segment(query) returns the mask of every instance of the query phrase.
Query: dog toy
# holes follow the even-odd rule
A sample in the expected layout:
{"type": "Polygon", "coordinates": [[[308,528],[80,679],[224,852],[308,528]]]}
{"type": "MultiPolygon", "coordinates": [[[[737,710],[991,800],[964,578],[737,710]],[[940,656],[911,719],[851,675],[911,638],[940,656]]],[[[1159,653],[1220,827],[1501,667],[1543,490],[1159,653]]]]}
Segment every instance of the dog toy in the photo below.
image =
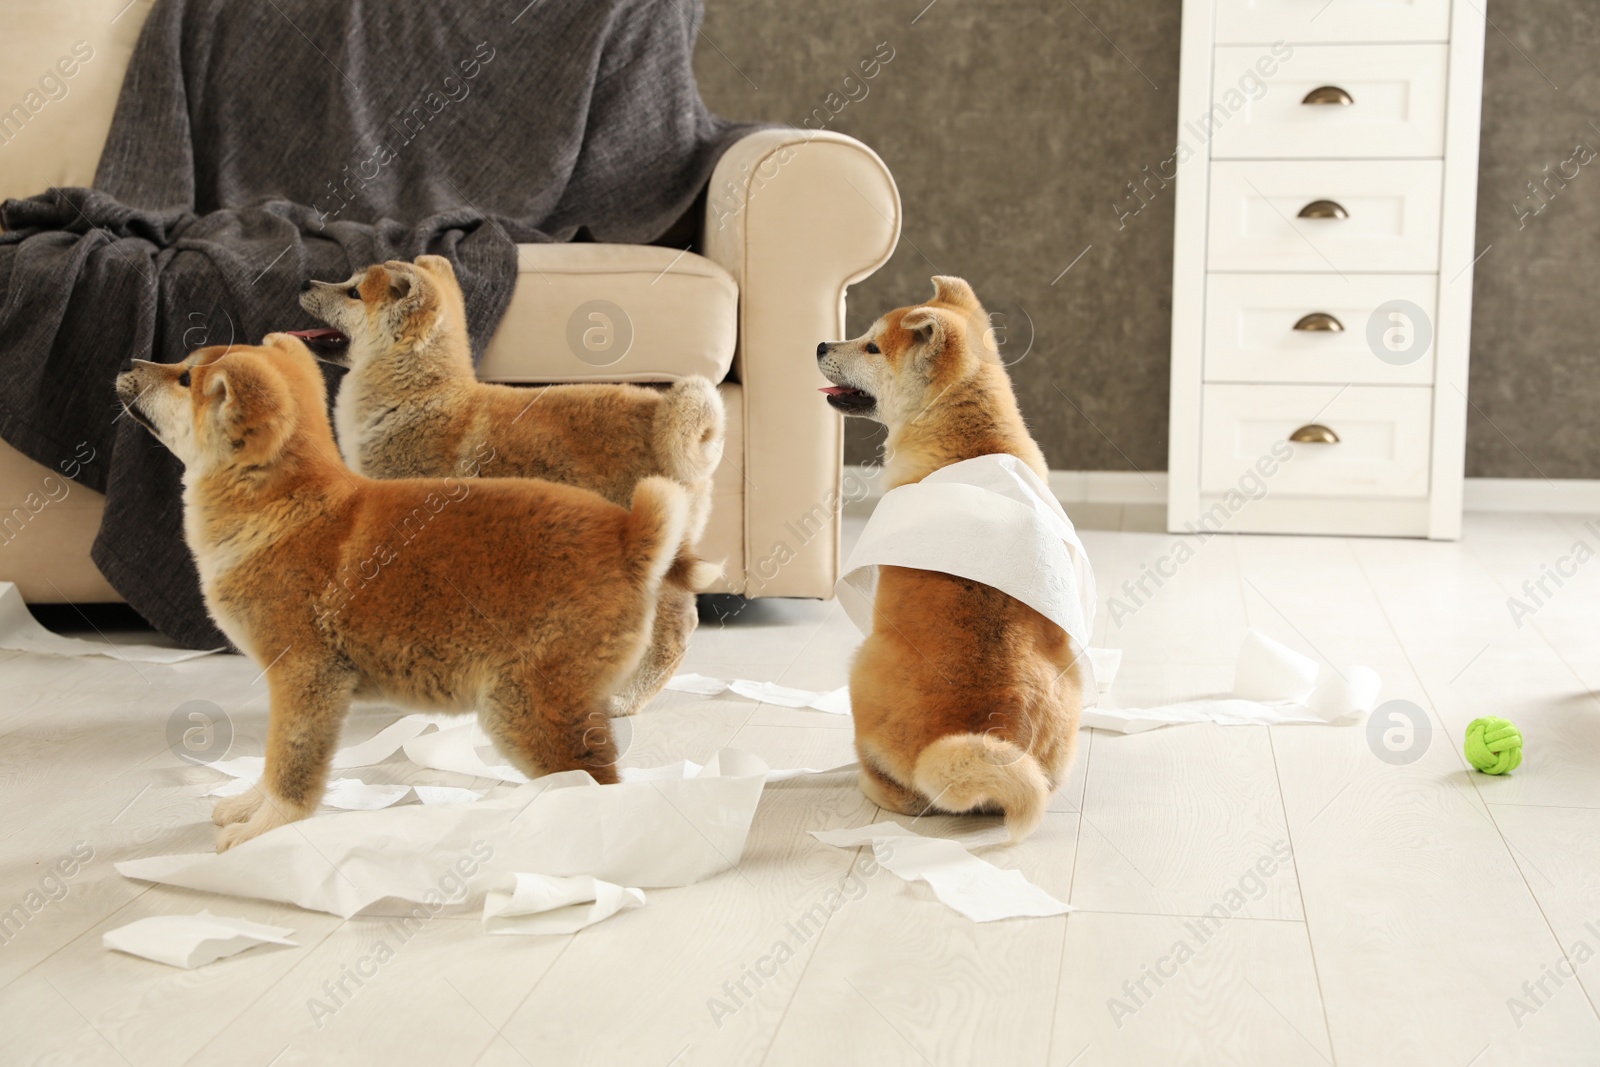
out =
{"type": "Polygon", "coordinates": [[[1496,717],[1485,717],[1473,720],[1467,728],[1464,746],[1465,756],[1476,770],[1491,775],[1501,775],[1514,769],[1521,764],[1523,739],[1517,727],[1508,720],[1496,717]]]}

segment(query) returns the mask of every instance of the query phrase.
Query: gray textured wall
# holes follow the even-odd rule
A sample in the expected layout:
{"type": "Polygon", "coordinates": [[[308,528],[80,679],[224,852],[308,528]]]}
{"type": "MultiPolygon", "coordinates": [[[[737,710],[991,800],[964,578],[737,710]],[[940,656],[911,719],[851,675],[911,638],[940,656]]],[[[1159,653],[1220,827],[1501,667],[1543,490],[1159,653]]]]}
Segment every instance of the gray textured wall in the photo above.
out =
{"type": "MultiPolygon", "coordinates": [[[[1169,187],[1143,203],[1127,187],[1173,153],[1176,127],[1179,0],[934,0],[820,0],[778,6],[769,0],[708,0],[696,68],[708,104],[725,115],[799,124],[815,110],[849,99],[827,127],[861,138],[880,152],[899,182],[905,207],[903,241],[889,264],[849,294],[852,333],[885,309],[925,297],[931,273],[964,275],[992,308],[1005,308],[1010,356],[1033,344],[1012,370],[1024,411],[1053,468],[1162,471],[1166,465],[1172,206],[1169,187]],[[895,55],[871,80],[859,80],[858,64],[886,44],[895,55]]],[[[1588,291],[1600,254],[1600,158],[1543,201],[1531,199],[1526,182],[1557,170],[1580,143],[1600,148],[1600,132],[1587,117],[1600,112],[1594,53],[1600,42],[1600,12],[1591,0],[1533,0],[1491,6],[1488,44],[1478,248],[1493,246],[1478,264],[1467,473],[1476,476],[1600,477],[1587,414],[1600,392],[1588,355],[1600,323],[1600,301],[1588,291]]],[[[850,420],[848,459],[866,461],[878,439],[866,423],[850,420]]]]}
{"type": "Polygon", "coordinates": [[[1600,7],[1591,0],[1525,0],[1490,4],[1482,130],[1477,248],[1481,254],[1475,280],[1467,468],[1469,475],[1503,477],[1600,478],[1600,437],[1594,414],[1600,407],[1600,362],[1594,354],[1600,330],[1600,166],[1600,68],[1594,59],[1600,47],[1600,7]]]}

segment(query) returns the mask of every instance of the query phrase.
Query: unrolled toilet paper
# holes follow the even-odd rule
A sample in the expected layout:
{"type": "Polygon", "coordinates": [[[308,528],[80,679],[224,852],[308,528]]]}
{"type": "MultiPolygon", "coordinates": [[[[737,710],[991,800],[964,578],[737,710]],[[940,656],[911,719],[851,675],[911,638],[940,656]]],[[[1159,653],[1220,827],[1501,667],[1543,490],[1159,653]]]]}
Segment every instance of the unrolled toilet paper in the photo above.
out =
{"type": "Polygon", "coordinates": [[[1088,663],[1094,684],[1085,686],[1082,725],[1120,733],[1135,733],[1164,726],[1202,722],[1269,725],[1293,723],[1354,724],[1375,706],[1381,683],[1376,673],[1360,665],[1330,670],[1259,632],[1248,632],[1236,663],[1232,694],[1148,708],[1114,708],[1113,683],[1120,664],[1120,651],[1089,647],[1095,619],[1095,582],[1088,556],[1069,518],[1037,474],[1012,455],[988,455],[954,464],[885,494],[870,518],[836,588],[848,615],[863,633],[870,633],[879,568],[886,565],[949,573],[991,586],[1039,611],[1067,633],[1076,652],[1088,663]]]}

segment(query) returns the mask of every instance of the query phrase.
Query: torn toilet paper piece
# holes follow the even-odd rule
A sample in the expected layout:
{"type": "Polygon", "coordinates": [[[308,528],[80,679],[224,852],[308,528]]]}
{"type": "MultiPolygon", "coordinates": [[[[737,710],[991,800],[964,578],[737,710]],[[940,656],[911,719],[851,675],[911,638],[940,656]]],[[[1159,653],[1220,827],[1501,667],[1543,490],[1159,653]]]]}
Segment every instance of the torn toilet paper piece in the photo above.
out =
{"type": "MultiPolygon", "coordinates": [[[[329,782],[321,802],[322,807],[346,811],[370,811],[392,806],[401,802],[414,792],[421,803],[427,805],[470,803],[482,799],[484,793],[464,788],[402,784],[375,784],[352,778],[338,778],[329,782]]],[[[240,795],[255,787],[261,779],[241,778],[229,780],[206,792],[203,796],[221,798],[240,795]]]]}
{"type": "Polygon", "coordinates": [[[238,918],[214,915],[203,910],[193,915],[151,916],[107,932],[103,936],[103,947],[185,969],[192,969],[262,944],[297,945],[288,937],[295,931],[238,918]]]}
{"type": "Polygon", "coordinates": [[[666,690],[690,693],[703,696],[714,696],[730,691],[745,698],[789,708],[808,708],[833,714],[850,715],[848,686],[824,693],[788,687],[774,683],[740,679],[724,680],[691,673],[675,676],[665,686],[666,690]]]}
{"type": "Polygon", "coordinates": [[[752,700],[792,708],[808,708],[832,714],[850,715],[849,691],[847,686],[823,693],[787,687],[773,683],[737,679],[729,683],[729,691],[752,700]]]}
{"type": "Polygon", "coordinates": [[[208,768],[215,770],[236,779],[249,779],[252,783],[257,780],[264,774],[265,758],[261,756],[242,756],[217,760],[204,764],[208,768]]]}
{"type": "Polygon", "coordinates": [[[1124,651],[1119,648],[1107,648],[1089,647],[1087,652],[1091,662],[1091,667],[1096,683],[1096,701],[1105,699],[1109,696],[1116,677],[1120,670],[1124,651]]]}
{"type": "Polygon", "coordinates": [[[145,644],[115,644],[102,637],[91,640],[62,636],[47,630],[29,612],[23,597],[14,583],[0,581],[0,649],[66,657],[101,656],[126,661],[162,664],[174,664],[223,651],[222,649],[196,650],[163,647],[145,644]]]}
{"type": "MultiPolygon", "coordinates": [[[[414,790],[410,784],[375,784],[352,778],[338,778],[329,782],[321,802],[323,807],[346,811],[370,811],[392,806],[405,799],[414,790]]],[[[239,777],[225,782],[206,792],[204,796],[222,798],[240,795],[255,787],[261,780],[239,777]]],[[[419,799],[426,803],[431,801],[422,798],[420,790],[430,787],[417,787],[419,799]]],[[[432,803],[461,802],[435,799],[432,803]]]]}
{"type": "Polygon", "coordinates": [[[970,853],[967,842],[923,836],[890,821],[857,828],[810,832],[812,836],[826,844],[844,848],[871,845],[878,864],[906,881],[926,881],[940,901],[977,923],[1008,918],[1054,916],[1074,910],[1071,906],[1057,899],[1027,879],[1020,871],[997,868],[970,853]]]}
{"type": "Polygon", "coordinates": [[[692,673],[687,673],[671,677],[664,686],[665,690],[683,692],[704,696],[716,696],[726,691],[730,685],[728,681],[692,673]]]}
{"type": "Polygon", "coordinates": [[[1233,691],[1230,697],[1195,700],[1147,708],[1084,707],[1082,726],[1128,734],[1176,724],[1206,722],[1228,725],[1264,725],[1297,724],[1347,725],[1359,723],[1376,704],[1382,682],[1374,670],[1360,666],[1347,667],[1342,673],[1323,669],[1317,662],[1254,630],[1247,633],[1236,663],[1233,691]]]}
{"type": "MultiPolygon", "coordinates": [[[[402,746],[418,766],[523,784],[530,780],[508,765],[488,763],[486,757],[499,759],[490,739],[473,718],[462,719],[421,740],[412,720],[431,716],[408,716],[380,732],[390,746],[380,759],[402,746]]],[[[330,781],[321,806],[346,811],[375,810],[401,803],[413,791],[423,805],[470,803],[483,799],[483,792],[458,787],[368,783],[356,778],[340,778],[330,781]]],[[[264,772],[264,757],[247,756],[218,761],[207,765],[231,777],[201,795],[220,799],[243,794],[258,784],[264,772]]],[[[618,770],[623,782],[694,779],[702,770],[701,764],[684,760],[657,767],[625,767],[618,770]]],[[[766,780],[772,782],[855,768],[854,762],[827,768],[770,768],[766,780]]],[[[334,768],[344,767],[350,762],[335,757],[334,768]]]]}
{"type": "Polygon", "coordinates": [[[225,798],[240,795],[255,787],[260,778],[237,777],[228,779],[209,790],[202,795],[206,797],[225,798]]]}
{"type": "Polygon", "coordinates": [[[333,759],[332,766],[336,769],[348,769],[371,766],[386,760],[406,743],[434,727],[442,729],[451,728],[473,721],[470,717],[440,713],[418,713],[405,716],[381,730],[366,741],[339,749],[333,759]]]}
{"type": "MultiPolygon", "coordinates": [[[[642,767],[620,768],[619,773],[622,781],[629,782],[685,778],[692,777],[699,773],[701,765],[686,760],[658,767],[642,767]]],[[[769,768],[765,779],[769,783],[786,781],[806,776],[856,770],[860,765],[856,761],[825,768],[769,768]]]]}
{"type": "Polygon", "coordinates": [[[493,888],[486,894],[483,911],[483,929],[490,934],[556,935],[571,934],[623,911],[645,905],[645,893],[637,888],[628,888],[587,876],[562,877],[518,872],[513,877],[510,888],[493,888]]]}
{"type": "MultiPolygon", "coordinates": [[[[370,766],[384,761],[406,743],[434,727],[454,729],[474,723],[476,719],[466,716],[435,714],[411,714],[391,723],[366,741],[340,749],[334,755],[331,766],[339,770],[370,766]]],[[[240,756],[202,764],[235,778],[246,777],[259,780],[264,771],[264,756],[240,756]]]]}
{"type": "Polygon", "coordinates": [[[467,718],[433,733],[418,736],[406,741],[402,746],[407,758],[422,767],[496,779],[515,784],[527,784],[531,779],[506,763],[475,718],[467,718]]]}
{"type": "MultiPolygon", "coordinates": [[[[370,766],[385,761],[406,743],[435,727],[456,729],[472,724],[475,720],[454,715],[436,714],[411,714],[391,723],[365,742],[339,749],[331,762],[332,769],[340,770],[370,766]]],[[[203,765],[227,775],[237,781],[222,784],[207,792],[205,796],[224,797],[241,794],[256,784],[264,774],[265,758],[260,756],[241,756],[212,761],[203,765]]]]}
{"type": "Polygon", "coordinates": [[[639,782],[657,780],[680,780],[694,777],[702,770],[701,765],[688,760],[681,760],[674,763],[655,767],[629,767],[619,768],[619,776],[623,782],[639,782]]]}
{"type": "Polygon", "coordinates": [[[323,806],[348,811],[370,811],[390,807],[408,796],[413,788],[408,784],[374,784],[351,778],[340,778],[329,782],[322,800],[323,806]]]}
{"type": "Polygon", "coordinates": [[[483,799],[485,793],[475,790],[456,787],[415,785],[411,787],[423,805],[437,805],[474,803],[483,799]]]}
{"type": "Polygon", "coordinates": [[[470,804],[416,805],[315,816],[266,833],[224,852],[154,857],[120,862],[115,868],[127,877],[212,892],[280,901],[348,917],[382,900],[425,902],[454,897],[444,886],[458,887],[464,907],[515,873],[532,871],[557,876],[587,875],[623,886],[658,887],[688,885],[738,864],[769,768],[757,756],[726,748],[692,778],[637,781],[601,786],[582,770],[548,775],[500,796],[470,804]]]}
{"type": "Polygon", "coordinates": [[[767,783],[781,782],[808,776],[858,770],[860,766],[859,762],[852,761],[847,763],[825,768],[812,768],[808,767],[794,768],[770,769],[767,775],[767,783]]]}

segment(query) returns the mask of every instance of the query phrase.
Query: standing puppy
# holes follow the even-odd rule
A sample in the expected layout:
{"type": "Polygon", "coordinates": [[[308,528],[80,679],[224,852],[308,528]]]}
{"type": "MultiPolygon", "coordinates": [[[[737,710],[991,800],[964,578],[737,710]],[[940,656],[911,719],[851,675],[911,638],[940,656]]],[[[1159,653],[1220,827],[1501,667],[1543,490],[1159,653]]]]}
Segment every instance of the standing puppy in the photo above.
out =
{"type": "Polygon", "coordinates": [[[122,405],[184,461],[185,537],[196,560],[209,612],[234,643],[264,666],[272,695],[265,772],[256,790],[218,803],[219,851],[315,812],[351,697],[373,695],[445,710],[479,709],[480,720],[505,757],[529,776],[581,767],[605,784],[618,780],[606,704],[637,667],[653,623],[655,598],[664,576],[684,550],[690,511],[682,488],[667,479],[645,478],[634,491],[631,512],[582,489],[520,479],[414,479],[380,482],[352,473],[340,462],[328,421],[323,377],[304,344],[289,335],[273,334],[258,348],[205,348],[175,366],[142,362],[117,379],[122,405]]]}
{"type": "MultiPolygon", "coordinates": [[[[690,502],[690,546],[696,545],[709,516],[712,474],[722,455],[725,414],[716,389],[704,377],[694,376],[663,390],[620,384],[568,385],[527,388],[479,382],[472,366],[462,293],[449,260],[426,254],[413,263],[394,261],[369,267],[342,283],[306,282],[301,306],[335,330],[309,332],[335,344],[329,354],[343,358],[350,368],[334,407],[340,447],[351,469],[375,478],[432,477],[484,473],[494,476],[540,478],[590,489],[625,506],[642,478],[660,475],[684,485],[690,502]]],[[[611,710],[621,715],[637,711],[661,689],[681,661],[697,621],[695,595],[716,578],[716,568],[684,558],[668,572],[650,648],[611,710]]]]}
{"type": "MultiPolygon", "coordinates": [[[[1074,756],[1086,672],[1064,630],[1029,606],[988,585],[939,572],[884,565],[879,571],[871,631],[852,664],[850,687],[863,792],[877,804],[900,813],[1002,811],[1014,841],[1035,830],[1074,756]]],[[[933,300],[887,313],[857,340],[819,344],[817,353],[829,404],[847,415],[872,418],[888,426],[886,474],[889,489],[917,482],[942,467],[983,456],[1007,453],[1045,479],[1044,457],[1027,432],[993,342],[987,315],[966,281],[936,276],[933,300]]]]}

